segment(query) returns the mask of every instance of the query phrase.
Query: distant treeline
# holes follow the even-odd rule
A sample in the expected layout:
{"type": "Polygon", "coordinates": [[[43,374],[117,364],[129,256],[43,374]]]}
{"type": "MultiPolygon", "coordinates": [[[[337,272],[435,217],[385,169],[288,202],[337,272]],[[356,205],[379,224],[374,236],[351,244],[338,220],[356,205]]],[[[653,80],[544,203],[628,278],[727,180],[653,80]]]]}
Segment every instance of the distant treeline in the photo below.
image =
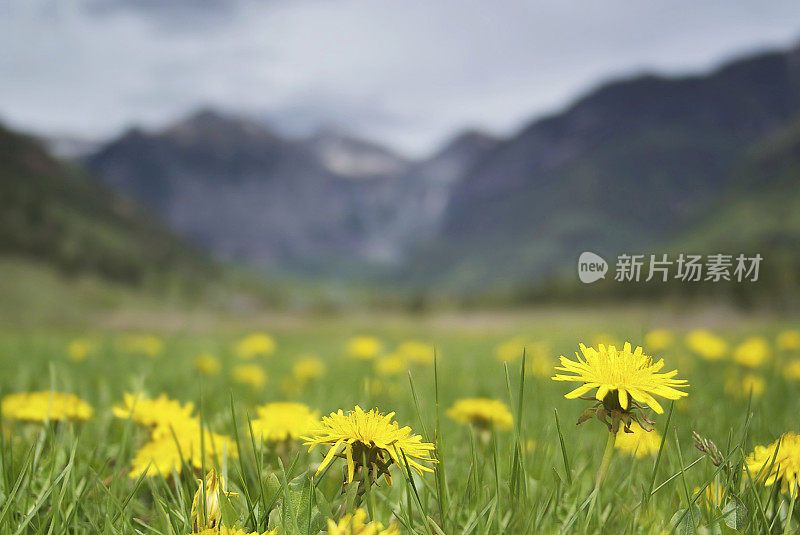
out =
{"type": "Polygon", "coordinates": [[[109,280],[136,286],[165,277],[202,280],[214,276],[215,267],[198,252],[166,231],[145,212],[87,179],[77,170],[52,158],[32,139],[0,128],[0,254],[31,257],[53,266],[66,275],[94,274],[109,280]]]}

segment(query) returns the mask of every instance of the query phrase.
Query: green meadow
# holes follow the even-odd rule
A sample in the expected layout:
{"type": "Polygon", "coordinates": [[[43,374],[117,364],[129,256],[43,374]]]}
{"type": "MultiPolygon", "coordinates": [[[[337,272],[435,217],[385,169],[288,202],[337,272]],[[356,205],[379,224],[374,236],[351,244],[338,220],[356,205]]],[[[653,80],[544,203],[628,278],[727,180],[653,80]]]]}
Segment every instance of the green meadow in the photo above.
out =
{"type": "Polygon", "coordinates": [[[28,422],[4,411],[0,436],[0,531],[4,534],[192,534],[192,501],[202,474],[215,467],[234,496],[222,498],[222,525],[249,533],[382,533],[372,526],[335,531],[329,524],[360,508],[386,529],[415,534],[576,533],[793,533],[800,529],[800,507],[795,507],[793,495],[745,468],[745,460],[757,445],[770,445],[784,433],[798,431],[800,377],[790,372],[800,353],[791,343],[791,323],[766,318],[654,315],[643,310],[555,311],[415,317],[297,318],[171,322],[165,317],[76,328],[5,329],[0,336],[0,395],[49,390],[73,394],[94,408],[87,420],[28,422]],[[563,397],[578,384],[551,381],[559,355],[574,359],[579,343],[621,345],[628,340],[689,382],[688,396],[674,402],[660,398],[664,413],[645,412],[654,425],[655,449],[613,450],[606,475],[596,485],[610,431],[595,417],[577,426],[578,417],[594,402],[563,397]],[[316,470],[328,448],[309,450],[301,438],[277,444],[258,439],[248,425],[261,405],[279,401],[302,402],[321,415],[358,406],[395,414],[395,420],[435,446],[433,472],[419,474],[396,462],[389,469],[393,480],[343,484],[343,458],[317,476],[316,470]],[[138,449],[148,441],[149,430],[135,421],[112,414],[125,392],[192,403],[202,428],[228,437],[239,453],[215,452],[195,466],[185,458],[169,473],[131,477],[131,465],[138,449]],[[448,409],[459,399],[479,397],[503,401],[514,417],[511,429],[463,424],[448,416],[448,409]],[[705,359],[685,336],[702,325],[725,343],[723,356],[705,359]],[[374,358],[358,359],[348,353],[348,342],[357,334],[376,337],[382,348],[374,358]],[[241,358],[240,341],[256,332],[269,335],[275,349],[241,358]],[[424,342],[431,350],[430,360],[398,358],[397,348],[409,340],[424,342]],[[754,337],[766,343],[767,354],[754,363],[737,348],[754,337]],[[294,366],[302,358],[321,363],[316,377],[298,378],[294,366]],[[261,384],[236,370],[243,365],[261,368],[266,380],[261,384]],[[717,452],[707,454],[697,447],[693,432],[716,445],[717,452]],[[198,371],[199,356],[216,361],[218,369],[198,371]],[[383,366],[379,363],[394,358],[403,366],[383,366]],[[665,329],[657,341],[652,330],[665,329]]]}

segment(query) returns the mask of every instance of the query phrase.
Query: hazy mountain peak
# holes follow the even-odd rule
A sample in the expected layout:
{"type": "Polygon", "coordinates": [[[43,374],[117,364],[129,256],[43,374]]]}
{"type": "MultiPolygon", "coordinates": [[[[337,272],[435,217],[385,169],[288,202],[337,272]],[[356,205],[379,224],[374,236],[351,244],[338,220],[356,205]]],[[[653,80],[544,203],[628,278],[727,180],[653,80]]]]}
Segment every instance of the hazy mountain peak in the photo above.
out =
{"type": "Polygon", "coordinates": [[[242,139],[255,138],[278,141],[279,137],[269,131],[265,126],[257,122],[233,115],[226,114],[209,108],[205,108],[179,121],[166,129],[163,134],[180,143],[215,143],[235,142],[242,139]]]}
{"type": "Polygon", "coordinates": [[[112,143],[89,160],[90,166],[110,185],[134,196],[159,212],[172,227],[222,256],[330,275],[357,266],[392,265],[422,272],[416,280],[458,280],[460,285],[485,284],[489,281],[530,281],[564,265],[580,250],[595,250],[604,255],[654,242],[688,224],[693,214],[727,187],[734,162],[750,144],[789,121],[800,112],[800,65],[795,53],[766,53],[741,60],[708,74],[677,77],[645,75],[612,82],[590,92],[562,111],[533,121],[515,135],[500,140],[476,129],[460,133],[427,159],[411,162],[382,146],[328,127],[305,139],[276,136],[266,125],[205,109],[159,134],[141,134],[112,143]]]}
{"type": "Polygon", "coordinates": [[[326,169],[335,174],[347,177],[359,178],[400,174],[408,165],[408,161],[387,148],[371,142],[360,139],[330,127],[325,127],[316,132],[308,141],[309,147],[315,152],[326,169]]]}

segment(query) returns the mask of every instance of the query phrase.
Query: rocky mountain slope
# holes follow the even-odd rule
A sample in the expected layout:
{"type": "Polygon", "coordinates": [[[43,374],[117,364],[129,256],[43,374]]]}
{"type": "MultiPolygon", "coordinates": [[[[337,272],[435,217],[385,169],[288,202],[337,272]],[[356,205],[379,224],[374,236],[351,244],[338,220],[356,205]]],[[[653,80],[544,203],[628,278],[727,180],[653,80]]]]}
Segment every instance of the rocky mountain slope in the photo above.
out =
{"type": "Polygon", "coordinates": [[[659,242],[684,230],[721,194],[729,190],[734,170],[750,145],[792,121],[800,112],[800,49],[784,53],[768,53],[736,61],[706,75],[677,78],[642,76],[609,84],[583,97],[563,112],[535,121],[511,138],[502,142],[455,184],[439,236],[431,247],[422,251],[418,277],[434,279],[447,272],[450,283],[464,287],[533,280],[574,261],[584,249],[610,254],[659,242]]]}
{"type": "Polygon", "coordinates": [[[505,289],[542,280],[572,264],[583,249],[611,256],[688,234],[721,199],[749,187],[741,182],[739,170],[750,147],[784,129],[800,114],[800,49],[765,53],[733,61],[710,73],[684,77],[639,76],[602,85],[559,113],[536,120],[508,139],[496,139],[479,132],[466,132],[424,161],[411,161],[375,144],[327,130],[309,139],[287,139],[261,123],[210,111],[202,112],[158,133],[133,130],[91,155],[85,163],[106,185],[130,195],[156,212],[170,227],[219,256],[271,268],[312,275],[383,273],[410,286],[468,291],[491,288],[505,289]]]}
{"type": "Polygon", "coordinates": [[[410,245],[421,235],[429,235],[438,227],[453,182],[481,152],[481,147],[465,137],[429,161],[411,162],[384,148],[329,131],[306,140],[286,139],[272,132],[262,124],[205,110],[159,133],[146,133],[134,129],[85,160],[88,166],[107,185],[129,195],[156,211],[169,226],[220,256],[261,265],[311,273],[331,271],[336,266],[392,266],[402,262],[410,245]]]}

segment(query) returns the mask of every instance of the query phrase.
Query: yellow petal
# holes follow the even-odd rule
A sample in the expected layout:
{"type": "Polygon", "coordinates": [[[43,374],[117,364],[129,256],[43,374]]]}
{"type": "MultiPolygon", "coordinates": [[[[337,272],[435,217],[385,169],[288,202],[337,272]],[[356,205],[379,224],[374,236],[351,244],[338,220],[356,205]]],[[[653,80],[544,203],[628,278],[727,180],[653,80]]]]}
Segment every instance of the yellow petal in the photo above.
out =
{"type": "Polygon", "coordinates": [[[570,399],[574,399],[581,396],[589,391],[594,388],[600,386],[595,383],[589,383],[582,385],[570,392],[565,395],[565,398],[570,399]]]}
{"type": "Polygon", "coordinates": [[[618,391],[620,405],[623,410],[627,410],[628,406],[628,395],[626,390],[622,388],[621,387],[618,391]]]}

